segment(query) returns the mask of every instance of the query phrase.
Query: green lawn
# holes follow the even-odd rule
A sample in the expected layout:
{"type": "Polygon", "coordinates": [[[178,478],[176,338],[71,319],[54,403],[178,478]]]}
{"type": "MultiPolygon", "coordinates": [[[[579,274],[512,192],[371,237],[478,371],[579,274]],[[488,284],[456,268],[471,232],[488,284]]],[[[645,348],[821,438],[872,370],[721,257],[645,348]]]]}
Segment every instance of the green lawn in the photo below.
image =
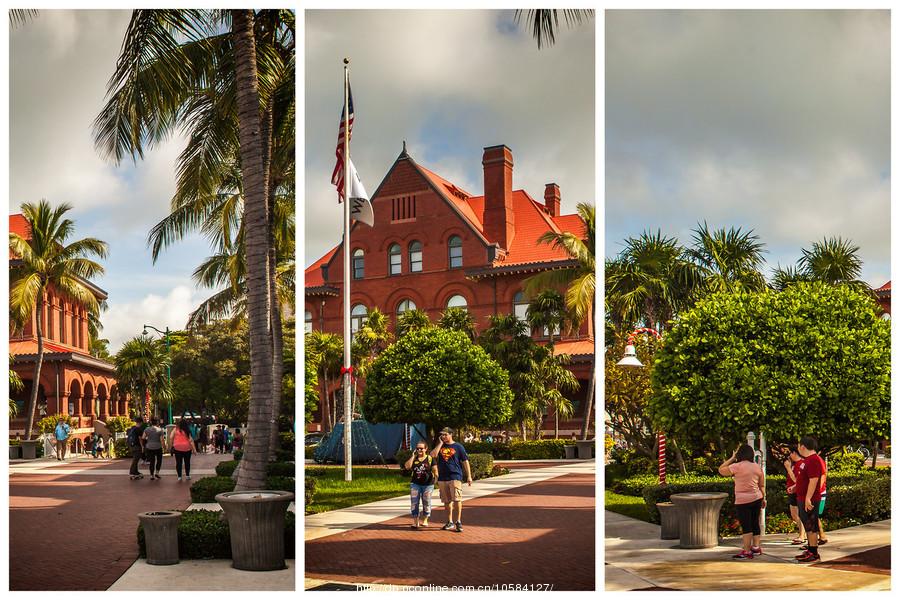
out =
{"type": "MultiPolygon", "coordinates": [[[[327,466],[325,474],[317,477],[318,482],[313,502],[307,511],[311,513],[319,513],[348,507],[409,494],[409,477],[401,475],[400,470],[384,468],[353,468],[353,482],[344,482],[344,466],[327,466]]],[[[316,466],[318,470],[324,467],[316,466]]]]}
{"type": "Polygon", "coordinates": [[[605,509],[614,512],[630,517],[648,522],[650,522],[648,510],[642,497],[621,495],[605,490],[605,509]]]}

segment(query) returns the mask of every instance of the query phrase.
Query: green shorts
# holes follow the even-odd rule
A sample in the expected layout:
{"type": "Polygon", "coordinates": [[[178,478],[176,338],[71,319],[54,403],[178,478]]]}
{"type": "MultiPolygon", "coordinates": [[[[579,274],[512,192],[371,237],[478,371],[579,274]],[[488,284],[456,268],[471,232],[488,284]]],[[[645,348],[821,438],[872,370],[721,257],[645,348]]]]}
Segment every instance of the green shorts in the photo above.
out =
{"type": "Polygon", "coordinates": [[[819,506],[818,513],[820,517],[824,513],[826,501],[826,495],[823,494],[819,502],[819,506]]]}

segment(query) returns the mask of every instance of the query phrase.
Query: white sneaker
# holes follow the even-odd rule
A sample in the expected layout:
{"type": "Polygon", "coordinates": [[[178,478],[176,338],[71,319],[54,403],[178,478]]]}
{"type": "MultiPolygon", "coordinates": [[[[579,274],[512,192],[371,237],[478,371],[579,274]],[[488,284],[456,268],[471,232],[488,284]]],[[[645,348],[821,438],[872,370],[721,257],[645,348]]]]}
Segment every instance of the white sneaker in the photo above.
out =
{"type": "Polygon", "coordinates": [[[187,481],[188,480],[191,480],[191,477],[190,476],[186,476],[187,481]]]}
{"type": "Polygon", "coordinates": [[[180,481],[178,482],[182,481],[182,478],[181,477],[177,477],[177,481],[180,481]]]}

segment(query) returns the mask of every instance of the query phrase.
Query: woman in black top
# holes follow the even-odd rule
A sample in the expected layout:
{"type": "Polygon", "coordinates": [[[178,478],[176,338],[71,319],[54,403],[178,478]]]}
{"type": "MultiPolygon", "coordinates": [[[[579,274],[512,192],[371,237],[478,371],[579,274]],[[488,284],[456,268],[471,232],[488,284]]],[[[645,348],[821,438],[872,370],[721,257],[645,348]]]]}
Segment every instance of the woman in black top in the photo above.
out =
{"type": "Polygon", "coordinates": [[[428,526],[428,519],[431,513],[431,498],[437,476],[437,466],[432,457],[428,454],[426,443],[419,441],[412,455],[406,462],[404,468],[411,471],[410,497],[411,501],[411,512],[414,522],[411,526],[412,530],[428,526]],[[419,502],[421,498],[423,520],[420,526],[419,515],[419,502]]]}

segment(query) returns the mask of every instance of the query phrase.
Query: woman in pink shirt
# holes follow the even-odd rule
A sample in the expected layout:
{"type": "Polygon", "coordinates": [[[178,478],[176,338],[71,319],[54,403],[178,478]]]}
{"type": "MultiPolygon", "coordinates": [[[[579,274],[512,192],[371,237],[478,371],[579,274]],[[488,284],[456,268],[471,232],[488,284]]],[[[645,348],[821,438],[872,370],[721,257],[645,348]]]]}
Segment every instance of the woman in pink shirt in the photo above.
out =
{"type": "Polygon", "coordinates": [[[761,553],[760,540],[761,531],[760,522],[760,510],[766,506],[765,489],[765,476],[760,466],[754,462],[755,451],[747,444],[738,447],[730,458],[719,466],[718,471],[722,476],[734,476],[735,492],[735,509],[742,528],[742,551],[732,557],[738,560],[748,560],[761,553]]]}

